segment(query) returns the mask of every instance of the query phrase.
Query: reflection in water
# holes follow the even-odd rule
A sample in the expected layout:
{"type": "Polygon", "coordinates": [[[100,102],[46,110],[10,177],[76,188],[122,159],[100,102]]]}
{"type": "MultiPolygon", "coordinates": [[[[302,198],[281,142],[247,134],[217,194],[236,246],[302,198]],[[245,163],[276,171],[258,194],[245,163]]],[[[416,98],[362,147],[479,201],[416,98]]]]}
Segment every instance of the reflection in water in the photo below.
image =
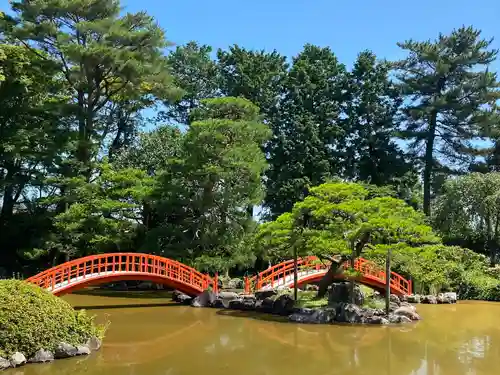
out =
{"type": "Polygon", "coordinates": [[[395,327],[301,325],[265,320],[258,315],[167,305],[155,300],[77,295],[65,296],[72,304],[82,306],[99,306],[94,312],[100,321],[110,320],[111,324],[104,346],[100,351],[88,357],[57,361],[47,365],[33,365],[7,371],[6,375],[77,375],[81,374],[102,375],[113,373],[127,375],[171,375],[196,374],[215,375],[228,374],[251,375],[365,375],[498,375],[497,363],[500,353],[500,331],[497,327],[500,306],[493,303],[461,303],[455,306],[418,306],[424,320],[415,324],[395,327]],[[130,306],[152,303],[157,307],[136,307],[130,306]],[[118,305],[127,305],[122,308],[110,308],[118,305]]]}

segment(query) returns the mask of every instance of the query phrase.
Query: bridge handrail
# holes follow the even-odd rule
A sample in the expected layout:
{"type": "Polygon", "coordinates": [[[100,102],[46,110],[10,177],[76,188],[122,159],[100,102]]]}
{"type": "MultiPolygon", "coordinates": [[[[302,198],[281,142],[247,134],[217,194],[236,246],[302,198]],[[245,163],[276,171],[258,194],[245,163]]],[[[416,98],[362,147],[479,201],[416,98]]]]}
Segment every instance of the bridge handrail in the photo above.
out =
{"type": "MultiPolygon", "coordinates": [[[[251,283],[255,283],[255,290],[259,290],[266,285],[270,284],[274,287],[274,282],[294,273],[294,260],[288,260],[277,264],[265,270],[250,278],[245,278],[245,290],[250,293],[251,283]]],[[[364,258],[359,257],[355,259],[354,269],[362,274],[363,277],[371,279],[383,284],[386,284],[386,274],[377,264],[364,258]]],[[[391,288],[399,291],[405,294],[411,294],[412,287],[411,282],[395,272],[391,271],[391,288]]],[[[312,256],[302,258],[297,260],[299,271],[306,268],[313,267],[317,270],[327,269],[330,265],[320,262],[318,257],[312,256]]],[[[350,268],[350,263],[346,262],[343,266],[344,270],[350,268]]]]}
{"type": "Polygon", "coordinates": [[[70,282],[73,278],[84,277],[91,274],[100,274],[135,273],[149,274],[153,276],[161,276],[185,283],[199,289],[207,288],[211,285],[216,292],[218,289],[218,281],[217,274],[214,279],[208,275],[202,273],[193,268],[182,263],[171,259],[152,254],[138,253],[107,253],[103,254],[97,254],[75,259],[51,268],[29,278],[25,281],[41,286],[43,285],[47,288],[51,287],[54,289],[56,284],[66,281],[70,282]]]}

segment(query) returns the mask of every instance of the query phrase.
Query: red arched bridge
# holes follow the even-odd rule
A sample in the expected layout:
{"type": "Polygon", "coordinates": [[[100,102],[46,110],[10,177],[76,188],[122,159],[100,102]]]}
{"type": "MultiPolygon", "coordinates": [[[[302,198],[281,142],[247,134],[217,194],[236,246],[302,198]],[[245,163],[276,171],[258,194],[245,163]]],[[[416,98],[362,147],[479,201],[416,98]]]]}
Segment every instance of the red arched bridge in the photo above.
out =
{"type": "MultiPolygon", "coordinates": [[[[294,281],[294,260],[288,260],[273,266],[253,277],[245,279],[245,289],[248,293],[252,288],[255,290],[267,290],[279,288],[293,287],[294,281]]],[[[357,258],[354,265],[357,275],[347,277],[344,273],[337,276],[342,279],[353,279],[360,283],[371,287],[385,293],[386,281],[386,273],[376,264],[363,258],[357,258]]],[[[329,268],[329,264],[322,263],[317,257],[311,256],[298,259],[298,285],[320,281],[329,268]]],[[[390,279],[390,288],[392,294],[401,295],[408,295],[412,293],[412,282],[404,278],[395,272],[391,272],[390,279]]],[[[350,267],[349,263],[344,263],[344,270],[350,267]]]]}
{"type": "MultiPolygon", "coordinates": [[[[209,288],[218,292],[218,276],[213,277],[199,272],[193,268],[171,259],[149,254],[133,253],[113,253],[88,256],[70,261],[49,269],[27,279],[28,282],[38,285],[56,295],[62,295],[91,285],[128,280],[140,280],[153,282],[177,289],[189,295],[194,296],[209,288]]],[[[267,290],[276,288],[293,287],[294,281],[294,260],[288,260],[272,267],[251,278],[245,278],[245,291],[258,290],[267,290]]],[[[355,262],[355,269],[359,273],[354,276],[339,275],[339,278],[351,278],[360,283],[381,291],[385,291],[386,277],[385,272],[372,262],[359,257],[355,262]]],[[[319,281],[327,272],[329,265],[321,262],[315,257],[307,257],[298,259],[298,285],[319,281]]],[[[412,294],[412,283],[392,271],[390,283],[391,293],[398,295],[412,294]]],[[[348,269],[348,263],[343,266],[348,269]]]]}
{"type": "Polygon", "coordinates": [[[149,281],[169,286],[192,296],[197,295],[210,287],[217,292],[218,288],[217,275],[213,278],[177,261],[155,255],[136,253],[113,253],[88,256],[70,261],[47,270],[27,279],[28,282],[38,285],[56,295],[66,294],[91,285],[128,280],[136,280],[149,281]]]}

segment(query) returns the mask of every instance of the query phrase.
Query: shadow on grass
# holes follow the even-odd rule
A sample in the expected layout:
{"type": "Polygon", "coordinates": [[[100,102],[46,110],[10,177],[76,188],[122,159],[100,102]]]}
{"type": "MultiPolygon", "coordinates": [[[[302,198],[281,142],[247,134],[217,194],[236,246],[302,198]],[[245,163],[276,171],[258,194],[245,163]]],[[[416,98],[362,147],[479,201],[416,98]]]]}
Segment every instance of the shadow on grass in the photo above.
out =
{"type": "Polygon", "coordinates": [[[173,302],[166,303],[162,303],[142,304],[133,304],[99,305],[78,306],[74,306],[74,309],[79,310],[96,310],[119,309],[142,308],[166,307],[173,307],[177,306],[178,307],[183,305],[173,302]]]}
{"type": "Polygon", "coordinates": [[[142,299],[171,298],[173,291],[169,290],[130,290],[122,291],[110,289],[98,288],[89,288],[75,291],[71,294],[79,295],[109,297],[127,298],[142,299]]]}

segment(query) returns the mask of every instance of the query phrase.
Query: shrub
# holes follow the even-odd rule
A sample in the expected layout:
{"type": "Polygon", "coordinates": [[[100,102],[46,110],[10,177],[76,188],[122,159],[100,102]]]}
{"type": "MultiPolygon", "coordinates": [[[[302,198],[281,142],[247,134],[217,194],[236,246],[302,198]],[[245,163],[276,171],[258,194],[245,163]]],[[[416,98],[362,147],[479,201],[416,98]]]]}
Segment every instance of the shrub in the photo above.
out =
{"type": "Polygon", "coordinates": [[[64,342],[74,345],[83,344],[92,336],[102,337],[104,333],[104,327],[98,327],[93,324],[93,318],[86,315],[84,311],[75,311],[68,303],[38,287],[19,280],[0,280],[0,331],[0,356],[7,356],[17,351],[22,353],[28,358],[41,348],[54,351],[59,343],[64,342]]]}
{"type": "MultiPolygon", "coordinates": [[[[392,270],[407,277],[411,275],[418,293],[435,293],[447,291],[457,291],[460,299],[500,301],[500,281],[497,270],[488,268],[488,260],[484,255],[478,254],[468,249],[455,246],[433,245],[411,248],[406,246],[394,247],[391,265],[392,270]]],[[[372,253],[367,255],[383,267],[385,254],[372,253]]]]}

